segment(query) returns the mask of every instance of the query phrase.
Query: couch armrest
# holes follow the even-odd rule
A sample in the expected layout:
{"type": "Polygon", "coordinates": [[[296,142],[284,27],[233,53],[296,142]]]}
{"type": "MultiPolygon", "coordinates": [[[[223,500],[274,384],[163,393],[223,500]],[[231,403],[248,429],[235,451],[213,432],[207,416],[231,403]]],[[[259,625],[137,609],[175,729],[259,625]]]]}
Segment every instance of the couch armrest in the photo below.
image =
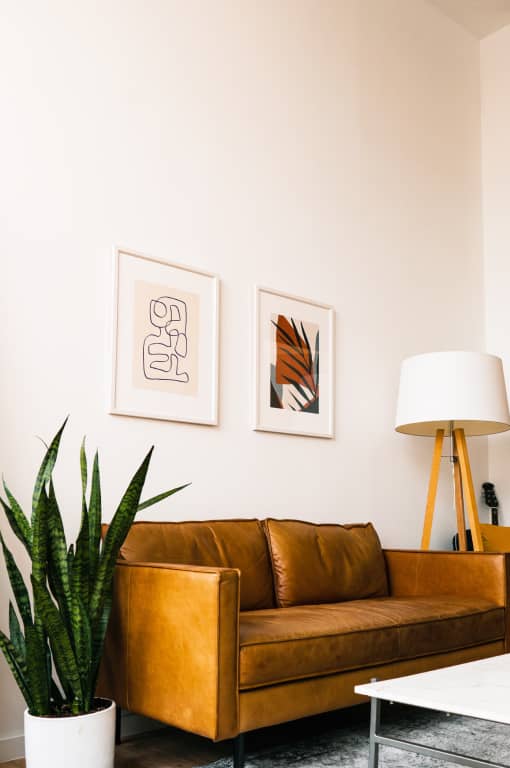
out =
{"type": "Polygon", "coordinates": [[[395,596],[427,596],[446,594],[468,597],[476,596],[490,601],[499,606],[507,607],[509,599],[509,556],[502,553],[486,553],[410,550],[393,550],[385,549],[384,553],[388,572],[390,595],[395,596]]]}
{"type": "Polygon", "coordinates": [[[121,707],[215,740],[229,738],[238,734],[239,596],[239,571],[235,569],[156,563],[120,562],[116,566],[113,608],[108,630],[98,692],[115,699],[121,707]]]}

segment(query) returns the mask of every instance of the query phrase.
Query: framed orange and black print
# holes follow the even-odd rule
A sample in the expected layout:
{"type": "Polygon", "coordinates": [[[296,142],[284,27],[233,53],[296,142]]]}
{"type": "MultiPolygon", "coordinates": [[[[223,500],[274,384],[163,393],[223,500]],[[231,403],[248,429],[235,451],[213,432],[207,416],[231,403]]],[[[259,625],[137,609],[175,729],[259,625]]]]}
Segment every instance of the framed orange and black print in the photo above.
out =
{"type": "Polygon", "coordinates": [[[331,306],[266,288],[255,287],[255,356],[254,429],[259,430],[330,438],[334,436],[334,311],[331,306]]]}

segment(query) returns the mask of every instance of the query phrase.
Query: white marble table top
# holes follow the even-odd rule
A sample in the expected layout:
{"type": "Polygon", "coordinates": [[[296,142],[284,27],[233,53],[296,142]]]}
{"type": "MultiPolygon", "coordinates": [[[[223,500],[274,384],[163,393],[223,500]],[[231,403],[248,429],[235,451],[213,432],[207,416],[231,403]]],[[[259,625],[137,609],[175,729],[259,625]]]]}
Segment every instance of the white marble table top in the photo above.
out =
{"type": "Polygon", "coordinates": [[[510,654],[504,654],[472,662],[394,679],[355,686],[355,692],[367,696],[430,709],[510,724],[510,654]]]}

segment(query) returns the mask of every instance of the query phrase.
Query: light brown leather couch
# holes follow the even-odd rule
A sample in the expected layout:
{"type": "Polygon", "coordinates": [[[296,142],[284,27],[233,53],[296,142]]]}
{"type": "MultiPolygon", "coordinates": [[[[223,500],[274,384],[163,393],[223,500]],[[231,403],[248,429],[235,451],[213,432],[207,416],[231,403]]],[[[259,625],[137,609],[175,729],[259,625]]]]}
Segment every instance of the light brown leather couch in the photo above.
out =
{"type": "MultiPolygon", "coordinates": [[[[271,519],[173,523],[135,522],[126,540],[116,572],[114,605],[106,645],[99,692],[113,698],[123,708],[216,740],[231,738],[258,728],[359,703],[363,700],[352,691],[355,685],[373,678],[384,679],[499,654],[508,650],[510,621],[507,558],[505,554],[382,550],[372,525],[337,526],[271,519]]],[[[236,739],[235,765],[242,765],[242,739],[236,739]]]]}

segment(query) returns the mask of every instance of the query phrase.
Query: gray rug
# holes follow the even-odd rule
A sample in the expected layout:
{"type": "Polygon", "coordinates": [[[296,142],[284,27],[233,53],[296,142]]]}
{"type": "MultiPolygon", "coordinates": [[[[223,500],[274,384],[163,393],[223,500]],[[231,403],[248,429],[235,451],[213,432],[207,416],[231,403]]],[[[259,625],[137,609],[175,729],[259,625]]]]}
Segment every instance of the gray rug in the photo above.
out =
{"type": "MultiPolygon", "coordinates": [[[[381,733],[499,763],[510,766],[510,727],[485,721],[404,707],[387,705],[382,712],[381,733]]],[[[247,741],[246,768],[330,768],[368,768],[368,708],[365,718],[341,725],[342,713],[339,713],[340,727],[300,740],[257,752],[250,752],[249,735],[247,741]]],[[[386,768],[453,768],[453,763],[440,761],[391,748],[380,747],[380,766],[386,768]]],[[[211,764],[206,768],[231,768],[232,760],[223,758],[211,764]]]]}

